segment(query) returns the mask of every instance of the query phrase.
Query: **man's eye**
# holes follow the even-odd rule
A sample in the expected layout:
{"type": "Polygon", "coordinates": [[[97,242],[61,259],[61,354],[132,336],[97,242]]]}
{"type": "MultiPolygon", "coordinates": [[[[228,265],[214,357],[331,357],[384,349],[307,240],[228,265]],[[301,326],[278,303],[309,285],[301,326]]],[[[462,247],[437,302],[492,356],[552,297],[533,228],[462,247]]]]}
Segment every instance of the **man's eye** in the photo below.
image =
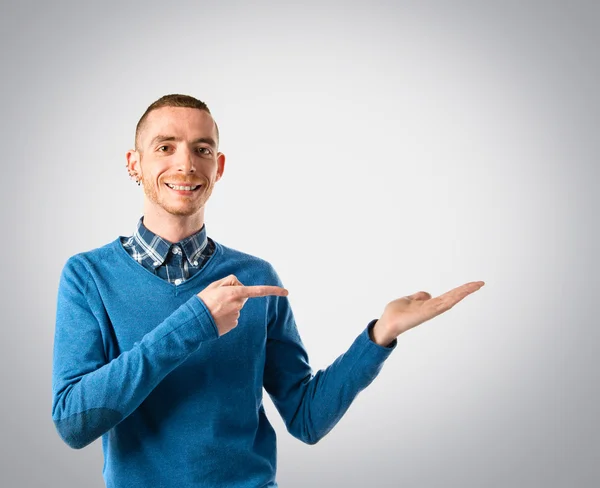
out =
{"type": "Polygon", "coordinates": [[[160,146],[156,149],[160,152],[164,152],[168,150],[168,146],[164,145],[162,146],[160,146]]]}
{"type": "Polygon", "coordinates": [[[202,155],[207,155],[211,154],[211,150],[207,148],[203,147],[198,147],[200,148],[197,148],[198,153],[199,153],[202,155]]]}

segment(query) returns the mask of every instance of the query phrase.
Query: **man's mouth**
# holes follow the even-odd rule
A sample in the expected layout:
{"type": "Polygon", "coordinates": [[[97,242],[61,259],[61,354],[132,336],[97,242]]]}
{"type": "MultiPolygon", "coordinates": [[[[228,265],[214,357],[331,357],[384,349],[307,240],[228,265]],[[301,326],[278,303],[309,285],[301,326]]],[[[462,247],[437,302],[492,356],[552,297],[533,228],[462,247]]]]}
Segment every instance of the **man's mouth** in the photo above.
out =
{"type": "Polygon", "coordinates": [[[192,192],[200,188],[203,185],[191,185],[193,186],[185,185],[178,185],[167,183],[164,184],[170,188],[171,189],[180,192],[192,192]]]}

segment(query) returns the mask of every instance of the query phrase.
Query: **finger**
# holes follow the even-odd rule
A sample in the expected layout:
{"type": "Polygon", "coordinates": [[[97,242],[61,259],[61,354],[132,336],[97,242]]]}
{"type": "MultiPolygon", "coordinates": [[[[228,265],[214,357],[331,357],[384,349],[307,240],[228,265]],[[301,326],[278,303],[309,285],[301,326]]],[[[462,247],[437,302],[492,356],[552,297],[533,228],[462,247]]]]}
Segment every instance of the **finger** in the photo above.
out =
{"type": "Polygon", "coordinates": [[[437,297],[445,299],[447,298],[452,299],[459,297],[463,297],[480,289],[484,285],[484,281],[477,281],[475,282],[470,282],[457,287],[437,297]]]}
{"type": "Polygon", "coordinates": [[[413,294],[406,297],[412,300],[420,300],[418,301],[431,299],[431,295],[428,293],[424,291],[420,291],[418,292],[413,294]]]}
{"type": "Polygon", "coordinates": [[[226,283],[227,285],[232,286],[244,286],[242,282],[233,275],[232,274],[232,278],[228,281],[226,283]]]}
{"type": "Polygon", "coordinates": [[[284,288],[278,286],[262,285],[257,285],[253,286],[242,286],[234,290],[237,296],[249,298],[254,297],[262,297],[271,295],[274,296],[288,296],[288,290],[284,288]]]}
{"type": "Polygon", "coordinates": [[[485,283],[481,280],[476,282],[470,282],[455,288],[431,300],[430,305],[438,314],[451,308],[467,296],[472,293],[480,289],[485,283]]]}
{"type": "Polygon", "coordinates": [[[216,287],[217,286],[236,286],[243,285],[234,274],[231,274],[215,282],[216,287]]]}

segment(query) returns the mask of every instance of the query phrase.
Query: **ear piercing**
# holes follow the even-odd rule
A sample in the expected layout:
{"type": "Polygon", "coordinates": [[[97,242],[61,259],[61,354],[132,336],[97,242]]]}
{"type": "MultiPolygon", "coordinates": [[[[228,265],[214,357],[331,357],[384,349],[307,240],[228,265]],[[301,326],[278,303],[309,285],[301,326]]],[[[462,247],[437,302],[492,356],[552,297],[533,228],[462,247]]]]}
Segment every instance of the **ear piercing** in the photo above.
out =
{"type": "Polygon", "coordinates": [[[135,177],[135,181],[140,187],[140,180],[134,172],[129,169],[127,163],[126,166],[128,169],[129,176],[133,178],[135,177]]]}

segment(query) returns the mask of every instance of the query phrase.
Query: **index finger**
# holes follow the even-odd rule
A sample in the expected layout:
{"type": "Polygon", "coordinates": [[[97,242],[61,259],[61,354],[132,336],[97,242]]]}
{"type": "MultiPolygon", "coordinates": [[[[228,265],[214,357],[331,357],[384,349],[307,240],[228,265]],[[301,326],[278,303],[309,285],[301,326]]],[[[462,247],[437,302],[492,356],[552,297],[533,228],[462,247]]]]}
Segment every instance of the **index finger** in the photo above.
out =
{"type": "Polygon", "coordinates": [[[470,282],[457,287],[443,294],[432,300],[434,304],[443,307],[445,306],[450,308],[470,294],[480,289],[485,283],[482,281],[477,281],[475,282],[470,282]]]}
{"type": "Polygon", "coordinates": [[[273,296],[288,296],[288,290],[282,287],[277,286],[265,285],[254,285],[252,286],[239,286],[235,287],[235,292],[238,296],[246,298],[256,297],[273,296]]]}

